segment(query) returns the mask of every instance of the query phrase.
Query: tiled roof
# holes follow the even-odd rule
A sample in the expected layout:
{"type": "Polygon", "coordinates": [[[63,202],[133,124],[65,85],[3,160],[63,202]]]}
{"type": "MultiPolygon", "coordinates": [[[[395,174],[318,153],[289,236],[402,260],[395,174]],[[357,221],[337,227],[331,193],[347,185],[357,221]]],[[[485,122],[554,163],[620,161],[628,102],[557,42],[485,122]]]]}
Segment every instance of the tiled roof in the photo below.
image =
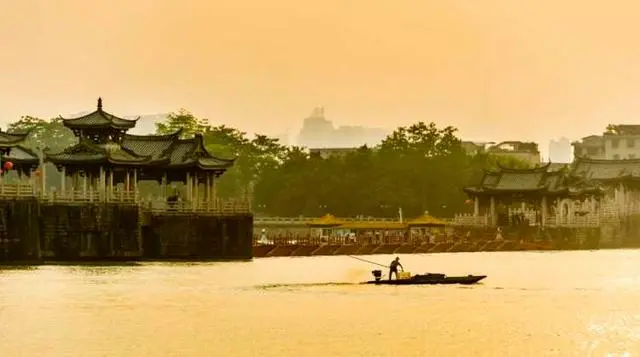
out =
{"type": "Polygon", "coordinates": [[[564,170],[558,170],[552,171],[549,164],[532,169],[509,169],[503,168],[494,172],[486,172],[479,185],[465,188],[465,192],[472,194],[480,194],[485,193],[489,194],[510,193],[530,193],[534,192],[539,193],[579,193],[588,191],[599,192],[600,188],[598,185],[588,180],[570,180],[564,170]]]}
{"type": "Polygon", "coordinates": [[[196,167],[201,169],[222,172],[233,165],[235,159],[225,159],[214,157],[205,149],[202,135],[198,134],[189,139],[179,139],[180,131],[172,134],[151,136],[129,135],[124,136],[121,146],[113,147],[109,150],[102,146],[85,141],[60,153],[47,155],[47,160],[61,164],[72,164],[109,162],[116,164],[129,164],[158,166],[166,168],[181,168],[196,167]]]}
{"type": "Polygon", "coordinates": [[[148,163],[152,159],[148,156],[140,156],[125,148],[115,146],[109,147],[96,145],[88,141],[83,141],[59,153],[53,154],[46,154],[46,160],[58,164],[68,164],[103,163],[140,165],[148,163]]]}
{"type": "Polygon", "coordinates": [[[18,145],[14,147],[10,150],[9,154],[3,157],[2,160],[20,164],[38,164],[39,160],[38,156],[34,152],[27,148],[18,145]]]}
{"type": "Polygon", "coordinates": [[[181,130],[174,133],[166,135],[149,135],[145,136],[141,135],[125,135],[122,142],[122,146],[139,155],[146,156],[151,156],[153,161],[160,160],[169,160],[168,157],[174,144],[178,141],[181,130]]]}
{"type": "Polygon", "coordinates": [[[596,181],[606,181],[626,179],[640,179],[640,159],[620,160],[602,160],[582,158],[577,158],[571,171],[571,175],[575,177],[582,177],[596,181]]]}
{"type": "Polygon", "coordinates": [[[80,117],[67,119],[61,117],[64,126],[71,129],[102,128],[107,128],[122,129],[126,130],[135,127],[136,123],[138,119],[130,120],[118,117],[107,112],[102,109],[102,101],[99,97],[98,102],[97,110],[80,117]]]}
{"type": "Polygon", "coordinates": [[[170,158],[169,166],[178,167],[183,167],[196,166],[202,169],[208,170],[217,169],[224,170],[232,166],[235,160],[233,159],[228,159],[216,158],[208,152],[204,146],[202,134],[196,134],[193,138],[187,139],[180,139],[174,142],[174,146],[170,149],[168,154],[170,158]]]}
{"type": "Polygon", "coordinates": [[[29,132],[17,133],[11,133],[5,132],[0,130],[0,148],[8,148],[13,147],[19,144],[25,140],[29,134],[29,132]]]}

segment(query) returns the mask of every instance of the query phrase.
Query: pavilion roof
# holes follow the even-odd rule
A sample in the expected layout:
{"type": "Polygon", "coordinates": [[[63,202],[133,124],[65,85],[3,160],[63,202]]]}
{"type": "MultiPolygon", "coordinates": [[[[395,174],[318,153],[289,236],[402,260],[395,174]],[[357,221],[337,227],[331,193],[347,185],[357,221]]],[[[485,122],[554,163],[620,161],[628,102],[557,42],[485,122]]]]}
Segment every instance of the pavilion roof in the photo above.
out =
{"type": "Polygon", "coordinates": [[[29,131],[25,132],[15,133],[11,133],[0,130],[0,148],[11,148],[16,146],[23,142],[27,137],[30,133],[29,131]]]}
{"type": "Polygon", "coordinates": [[[464,188],[464,191],[470,194],[521,194],[527,193],[542,194],[577,194],[589,192],[599,192],[600,188],[597,183],[585,178],[568,177],[566,170],[552,170],[549,163],[546,165],[529,169],[510,169],[501,167],[498,171],[486,171],[481,181],[478,185],[464,188]]]}
{"type": "Polygon", "coordinates": [[[109,113],[103,110],[102,103],[102,99],[98,97],[97,109],[89,114],[74,118],[61,118],[64,126],[71,129],[104,129],[109,128],[123,130],[127,130],[133,128],[136,124],[139,117],[133,120],[125,119],[109,113]]]}
{"type": "Polygon", "coordinates": [[[46,160],[58,164],[98,164],[105,163],[129,165],[148,165],[153,163],[151,157],[139,155],[132,151],[123,147],[114,145],[112,146],[100,145],[84,140],[79,143],[59,153],[51,154],[46,154],[46,160]]]}
{"type": "Polygon", "coordinates": [[[444,221],[432,216],[425,212],[423,215],[407,222],[409,226],[418,227],[423,226],[421,227],[426,227],[445,226],[447,223],[444,221]]]}
{"type": "Polygon", "coordinates": [[[308,225],[314,227],[334,227],[342,225],[344,223],[343,220],[341,220],[330,214],[327,214],[310,222],[308,225]]]}
{"type": "Polygon", "coordinates": [[[171,134],[146,136],[140,135],[125,135],[121,144],[99,145],[86,140],[59,153],[47,155],[47,160],[57,164],[95,164],[104,163],[162,167],[166,169],[182,168],[198,168],[203,170],[223,172],[234,164],[235,159],[228,159],[218,158],[209,153],[205,148],[202,134],[196,134],[193,138],[185,139],[179,139],[181,130],[171,134]]]}
{"type": "Polygon", "coordinates": [[[25,164],[36,165],[39,163],[39,159],[36,153],[29,149],[22,146],[18,145],[11,148],[9,154],[2,157],[2,161],[8,161],[17,164],[25,164]]]}
{"type": "Polygon", "coordinates": [[[618,181],[631,179],[635,180],[640,179],[640,159],[611,160],[607,160],[583,158],[577,158],[574,163],[570,173],[574,177],[582,177],[590,180],[604,182],[618,181]]]}

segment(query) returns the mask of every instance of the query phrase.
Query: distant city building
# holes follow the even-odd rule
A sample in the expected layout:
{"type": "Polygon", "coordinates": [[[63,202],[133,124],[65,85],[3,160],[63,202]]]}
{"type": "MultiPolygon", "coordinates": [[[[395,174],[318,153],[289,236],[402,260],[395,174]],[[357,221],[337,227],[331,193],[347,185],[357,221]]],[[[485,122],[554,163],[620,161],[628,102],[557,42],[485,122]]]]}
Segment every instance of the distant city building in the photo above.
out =
{"type": "Polygon", "coordinates": [[[513,157],[530,163],[535,166],[539,165],[542,162],[540,153],[538,149],[538,144],[533,142],[507,141],[501,142],[497,144],[493,142],[484,142],[462,141],[462,147],[468,155],[474,155],[484,153],[509,157],[513,157]]]}
{"type": "Polygon", "coordinates": [[[288,133],[285,133],[277,135],[276,134],[275,138],[278,139],[279,144],[287,146],[291,145],[290,144],[290,138],[288,133]]]}
{"type": "Polygon", "coordinates": [[[567,137],[562,137],[556,140],[551,140],[549,144],[549,161],[556,163],[567,163],[572,162],[573,158],[573,150],[571,142],[567,137]]]}
{"type": "Polygon", "coordinates": [[[386,137],[387,133],[384,129],[370,128],[359,126],[342,126],[335,128],[332,121],[326,119],[324,113],[324,108],[320,106],[314,109],[309,117],[304,119],[302,128],[299,134],[297,144],[309,148],[342,148],[359,147],[365,145],[372,146],[376,146],[386,137]]]}
{"type": "Polygon", "coordinates": [[[481,142],[466,141],[462,141],[461,145],[467,154],[472,156],[485,152],[486,146],[487,148],[487,143],[481,142]]]}
{"type": "Polygon", "coordinates": [[[620,125],[609,125],[606,130],[602,135],[593,135],[585,137],[578,141],[572,143],[574,150],[574,157],[579,158],[601,159],[610,160],[633,159],[640,158],[640,125],[632,125],[622,124],[620,125]]]}
{"type": "Polygon", "coordinates": [[[541,157],[537,143],[533,142],[509,141],[504,141],[495,145],[489,146],[486,150],[487,153],[497,155],[516,158],[520,160],[528,162],[533,165],[536,166],[542,162],[541,157]]]}

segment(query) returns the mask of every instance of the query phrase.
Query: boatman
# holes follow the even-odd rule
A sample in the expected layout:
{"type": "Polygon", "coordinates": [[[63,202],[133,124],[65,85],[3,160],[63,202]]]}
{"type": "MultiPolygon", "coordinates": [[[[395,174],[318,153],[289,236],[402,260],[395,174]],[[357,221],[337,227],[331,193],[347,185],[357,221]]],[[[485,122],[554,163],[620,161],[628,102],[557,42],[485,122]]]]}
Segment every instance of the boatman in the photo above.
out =
{"type": "Polygon", "coordinates": [[[389,280],[392,280],[392,274],[395,273],[396,275],[396,279],[398,279],[398,266],[404,271],[403,267],[399,261],[400,260],[399,257],[396,257],[395,260],[392,261],[390,265],[389,280]]]}

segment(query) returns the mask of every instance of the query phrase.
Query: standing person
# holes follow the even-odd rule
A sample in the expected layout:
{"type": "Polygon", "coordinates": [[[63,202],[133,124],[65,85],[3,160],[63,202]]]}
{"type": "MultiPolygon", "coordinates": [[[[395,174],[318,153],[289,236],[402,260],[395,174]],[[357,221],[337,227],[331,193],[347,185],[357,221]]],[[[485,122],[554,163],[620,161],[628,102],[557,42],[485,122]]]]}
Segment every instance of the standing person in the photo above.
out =
{"type": "Polygon", "coordinates": [[[392,261],[390,265],[389,280],[392,280],[392,274],[395,273],[396,275],[396,279],[398,279],[398,266],[404,271],[403,267],[399,261],[399,257],[396,257],[395,260],[392,261]]]}

